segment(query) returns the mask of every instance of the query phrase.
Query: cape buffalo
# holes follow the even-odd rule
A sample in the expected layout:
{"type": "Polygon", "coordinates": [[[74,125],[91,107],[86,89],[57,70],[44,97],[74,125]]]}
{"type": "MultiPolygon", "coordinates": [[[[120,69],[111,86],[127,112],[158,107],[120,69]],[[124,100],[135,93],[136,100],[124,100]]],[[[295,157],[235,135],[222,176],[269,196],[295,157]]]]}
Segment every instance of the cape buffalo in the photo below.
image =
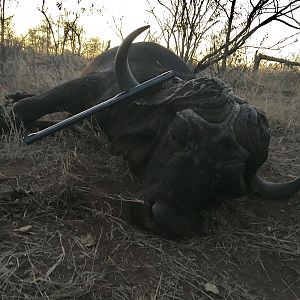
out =
{"type": "Polygon", "coordinates": [[[84,70],[80,78],[64,83],[40,95],[30,96],[19,94],[14,97],[13,113],[19,121],[28,126],[44,115],[63,110],[73,114],[88,108],[163,72],[173,69],[178,76],[164,84],[163,88],[153,90],[146,96],[107,109],[97,114],[96,118],[111,142],[113,154],[120,154],[126,159],[143,181],[144,204],[134,204],[131,209],[132,216],[136,223],[151,232],[169,238],[181,238],[196,233],[202,224],[200,214],[201,210],[213,204],[215,200],[221,197],[235,197],[246,192],[255,192],[263,198],[275,199],[288,197],[300,190],[300,178],[286,183],[270,183],[257,176],[257,171],[267,158],[270,135],[269,126],[265,113],[233,94],[232,90],[217,78],[196,78],[184,61],[167,49],[155,43],[143,42],[132,44],[133,40],[149,26],[144,26],[131,33],[119,47],[108,50],[91,61],[84,70]]]}

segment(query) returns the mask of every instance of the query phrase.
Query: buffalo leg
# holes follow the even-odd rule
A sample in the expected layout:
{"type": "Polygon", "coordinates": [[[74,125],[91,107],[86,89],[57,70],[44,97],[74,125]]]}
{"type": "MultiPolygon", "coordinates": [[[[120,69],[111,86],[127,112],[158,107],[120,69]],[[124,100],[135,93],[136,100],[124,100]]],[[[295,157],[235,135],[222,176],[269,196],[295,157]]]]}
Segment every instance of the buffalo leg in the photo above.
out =
{"type": "Polygon", "coordinates": [[[83,110],[95,104],[95,101],[99,102],[104,101],[100,98],[106,88],[106,81],[102,74],[95,74],[97,75],[92,75],[66,82],[50,90],[43,94],[25,98],[20,100],[13,105],[13,112],[18,120],[20,120],[25,126],[29,126],[39,118],[45,115],[61,111],[65,111],[73,114],[83,110]]]}

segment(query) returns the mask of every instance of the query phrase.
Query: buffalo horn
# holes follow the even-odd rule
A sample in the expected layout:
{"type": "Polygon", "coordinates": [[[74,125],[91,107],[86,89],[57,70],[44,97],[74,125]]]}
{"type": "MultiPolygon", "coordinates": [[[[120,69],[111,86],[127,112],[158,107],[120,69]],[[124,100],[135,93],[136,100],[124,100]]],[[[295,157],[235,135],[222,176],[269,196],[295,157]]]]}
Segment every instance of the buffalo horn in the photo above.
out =
{"type": "Polygon", "coordinates": [[[261,178],[257,175],[255,175],[252,180],[252,185],[253,191],[257,193],[260,197],[268,199],[272,199],[274,200],[276,199],[287,198],[294,194],[295,193],[300,190],[300,177],[294,180],[284,183],[275,183],[269,182],[261,178]]]}
{"type": "Polygon", "coordinates": [[[115,62],[115,71],[116,77],[119,87],[122,91],[127,91],[136,86],[140,83],[136,80],[131,71],[128,62],[128,52],[131,45],[134,39],[144,31],[148,29],[149,29],[149,25],[138,28],[134,31],[125,38],[119,47],[119,48],[116,55],[115,62]]]}

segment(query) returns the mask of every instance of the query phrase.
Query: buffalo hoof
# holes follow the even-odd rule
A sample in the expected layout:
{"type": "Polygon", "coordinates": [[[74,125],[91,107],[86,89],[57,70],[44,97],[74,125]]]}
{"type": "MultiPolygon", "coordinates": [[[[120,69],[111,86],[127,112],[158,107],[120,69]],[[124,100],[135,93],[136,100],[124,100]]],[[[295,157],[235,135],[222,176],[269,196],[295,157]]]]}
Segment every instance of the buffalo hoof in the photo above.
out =
{"type": "Polygon", "coordinates": [[[5,99],[10,100],[12,100],[13,103],[15,103],[23,99],[28,97],[35,96],[35,94],[24,92],[26,91],[16,91],[16,92],[8,94],[5,97],[5,99]]]}

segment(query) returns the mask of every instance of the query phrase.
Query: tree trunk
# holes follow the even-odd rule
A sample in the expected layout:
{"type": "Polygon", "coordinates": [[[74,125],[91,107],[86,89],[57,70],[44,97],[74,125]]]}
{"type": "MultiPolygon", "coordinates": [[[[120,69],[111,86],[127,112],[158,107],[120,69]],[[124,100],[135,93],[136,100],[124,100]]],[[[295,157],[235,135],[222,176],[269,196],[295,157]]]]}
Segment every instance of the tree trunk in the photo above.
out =
{"type": "Polygon", "coordinates": [[[0,42],[1,46],[4,46],[5,30],[5,0],[2,0],[1,3],[0,10],[1,10],[0,14],[1,26],[1,33],[0,42]]]}
{"type": "Polygon", "coordinates": [[[231,8],[230,13],[228,20],[228,25],[226,35],[225,45],[224,50],[224,58],[222,59],[222,63],[221,70],[223,73],[226,69],[227,65],[227,60],[229,47],[230,37],[232,29],[232,24],[235,10],[236,0],[232,0],[231,8]]]}

